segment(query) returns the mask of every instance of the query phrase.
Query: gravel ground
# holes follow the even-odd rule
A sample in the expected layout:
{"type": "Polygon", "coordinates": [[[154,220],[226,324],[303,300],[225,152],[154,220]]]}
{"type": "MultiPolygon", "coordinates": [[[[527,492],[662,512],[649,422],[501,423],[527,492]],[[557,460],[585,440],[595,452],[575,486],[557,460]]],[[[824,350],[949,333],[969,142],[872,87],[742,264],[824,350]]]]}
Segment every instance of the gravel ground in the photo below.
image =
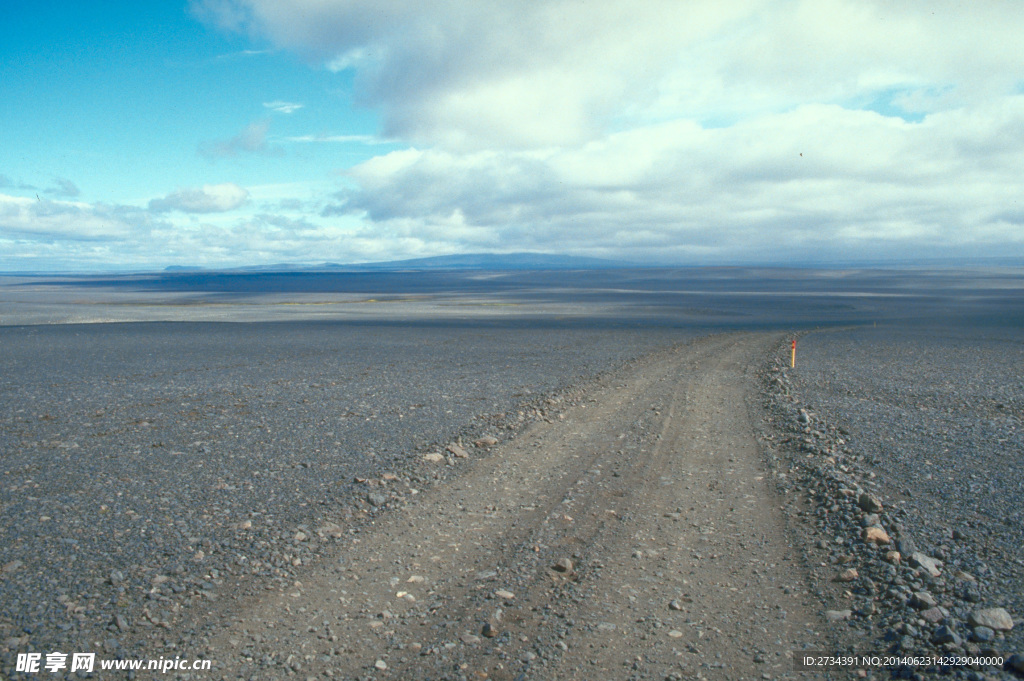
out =
{"type": "Polygon", "coordinates": [[[287,324],[140,324],[0,327],[0,590],[0,636],[4,676],[12,674],[16,652],[91,651],[106,657],[153,657],[173,650],[156,651],[146,638],[161,629],[169,630],[193,608],[218,599],[243,578],[252,588],[289,583],[295,570],[317,553],[317,528],[368,519],[458,467],[446,444],[489,434],[503,440],[525,423],[545,418],[545,408],[575,386],[644,352],[685,338],[682,332],[514,327],[287,324]],[[428,451],[442,452],[450,464],[429,478],[411,464],[428,451]],[[388,483],[389,470],[402,482],[388,483]]]}
{"type": "Polygon", "coordinates": [[[1024,431],[1021,426],[1024,403],[1024,330],[984,326],[971,328],[870,328],[812,333],[800,338],[797,369],[788,368],[789,347],[782,349],[764,375],[771,426],[764,439],[796,530],[808,535],[808,561],[816,573],[819,595],[831,609],[839,653],[856,654],[1015,656],[1003,670],[990,666],[946,668],[936,665],[896,668],[898,678],[922,678],[937,674],[971,679],[1008,678],[1024,674],[1024,573],[1024,431]],[[871,542],[867,528],[874,526],[888,535],[871,542]]]}

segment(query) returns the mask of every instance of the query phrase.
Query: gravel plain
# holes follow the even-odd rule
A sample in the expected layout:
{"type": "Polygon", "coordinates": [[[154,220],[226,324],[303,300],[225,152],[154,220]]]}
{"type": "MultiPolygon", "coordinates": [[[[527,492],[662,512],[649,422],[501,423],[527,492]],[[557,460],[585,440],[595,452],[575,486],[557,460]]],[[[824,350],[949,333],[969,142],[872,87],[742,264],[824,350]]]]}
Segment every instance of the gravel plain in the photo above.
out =
{"type": "Polygon", "coordinates": [[[764,374],[771,427],[764,441],[796,529],[807,536],[808,563],[814,568],[820,595],[835,622],[837,653],[862,655],[1003,657],[1006,669],[983,665],[953,668],[932,664],[899,666],[891,672],[898,678],[923,678],[935,675],[970,679],[1011,678],[1024,673],[1024,517],[1024,372],[1024,330],[1011,326],[881,326],[806,334],[799,340],[797,368],[789,369],[789,347],[782,348],[764,374]],[[881,534],[868,536],[869,528],[881,529],[881,534]]]}
{"type": "MultiPolygon", "coordinates": [[[[108,658],[192,657],[204,654],[192,624],[229,597],[289,589],[339,535],[376,521],[441,481],[459,478],[463,460],[450,444],[469,446],[485,434],[504,442],[589,400],[587,387],[644,356],[696,337],[731,328],[801,329],[798,368],[788,369],[788,347],[779,349],[761,371],[762,389],[751,420],[761,420],[761,444],[815,594],[828,618],[836,652],[1022,655],[1022,562],[1024,347],[1017,277],[934,278],[816,273],[802,283],[780,273],[769,298],[756,291],[759,278],[671,280],[643,273],[593,294],[590,322],[560,274],[535,298],[547,306],[536,319],[507,312],[513,293],[471,301],[445,298],[436,310],[419,302],[370,303],[377,312],[333,322],[308,320],[316,300],[291,319],[292,303],[278,301],[269,322],[249,321],[263,308],[223,302],[246,323],[136,321],[223,314],[204,305],[138,307],[138,300],[80,304],[35,289],[0,307],[9,320],[30,310],[32,322],[96,307],[136,322],[0,327],[0,676],[13,679],[17,652],[91,651],[108,658]],[[418,464],[426,454],[441,457],[429,474],[418,464]],[[389,323],[403,304],[416,319],[389,323]],[[923,326],[947,315],[959,323],[923,326]]],[[[1006,668],[899,668],[896,677],[1014,678],[1024,665],[1020,656],[1006,668]]]]}
{"type": "Polygon", "coordinates": [[[4,674],[11,674],[17,651],[92,650],[108,657],[156,657],[151,632],[170,629],[188,609],[215,600],[241,577],[267,584],[289,583],[300,566],[318,551],[314,529],[328,522],[346,524],[379,514],[393,501],[445,476],[449,466],[427,479],[406,471],[423,452],[444,452],[445,445],[489,433],[505,438],[525,423],[544,417],[544,407],[562,391],[640,354],[685,336],[681,331],[649,332],[470,326],[344,325],[311,322],[294,324],[99,324],[0,328],[0,432],[2,503],[0,510],[0,566],[4,596],[0,601],[0,644],[4,649],[4,674]],[[367,486],[386,472],[402,478],[403,484],[367,486]],[[297,531],[309,534],[311,541],[294,541],[297,531]]]}

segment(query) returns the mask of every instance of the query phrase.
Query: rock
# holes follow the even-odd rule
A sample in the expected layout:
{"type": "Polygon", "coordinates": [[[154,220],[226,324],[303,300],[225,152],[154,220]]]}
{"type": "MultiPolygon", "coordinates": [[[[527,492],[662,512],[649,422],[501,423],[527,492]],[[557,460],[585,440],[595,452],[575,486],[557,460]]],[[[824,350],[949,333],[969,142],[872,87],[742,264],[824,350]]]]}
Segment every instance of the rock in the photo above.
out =
{"type": "Polygon", "coordinates": [[[316,529],[317,534],[321,537],[325,537],[340,538],[344,533],[343,528],[332,522],[327,522],[316,529]]]}
{"type": "Polygon", "coordinates": [[[985,643],[993,641],[995,637],[995,631],[989,627],[983,626],[974,626],[972,633],[972,637],[974,641],[985,643]]]}
{"type": "Polygon", "coordinates": [[[887,562],[894,565],[899,565],[901,561],[902,557],[900,552],[895,550],[891,550],[886,552],[884,559],[887,562]]]}
{"type": "Polygon", "coordinates": [[[873,513],[862,515],[861,522],[861,526],[863,527],[880,526],[880,518],[879,514],[873,513]]]}
{"type": "Polygon", "coordinates": [[[932,577],[937,577],[942,574],[939,568],[943,563],[918,551],[911,554],[909,561],[910,565],[922,569],[932,577]]]}
{"type": "Polygon", "coordinates": [[[496,637],[499,633],[497,627],[490,622],[486,622],[483,626],[481,631],[482,635],[488,638],[492,638],[496,637]]]}
{"type": "Polygon", "coordinates": [[[5,564],[0,569],[0,573],[6,574],[14,572],[23,566],[23,561],[15,559],[5,564]]]}
{"type": "Polygon", "coordinates": [[[469,645],[474,645],[478,644],[482,641],[478,636],[471,634],[464,634],[459,637],[463,642],[469,645]]]}
{"type": "Polygon", "coordinates": [[[515,594],[507,590],[498,590],[493,593],[498,597],[507,600],[511,600],[515,598],[515,594]]]}
{"type": "Polygon", "coordinates": [[[294,537],[295,542],[303,542],[308,540],[308,535],[304,531],[300,530],[295,532],[294,537]]]}
{"type": "Polygon", "coordinates": [[[496,437],[488,436],[484,436],[474,442],[474,446],[478,448],[483,448],[490,447],[495,445],[499,442],[496,437]]]}
{"type": "Polygon", "coordinates": [[[671,600],[668,605],[669,609],[675,611],[682,611],[683,607],[682,603],[678,600],[671,600]]]}
{"type": "Polygon", "coordinates": [[[918,610],[923,610],[935,607],[937,604],[933,596],[928,592],[914,592],[908,601],[910,606],[918,610]]]}
{"type": "Polygon", "coordinates": [[[439,463],[444,461],[445,459],[443,455],[436,452],[432,452],[424,455],[423,459],[428,462],[433,463],[439,463]]]}
{"type": "Polygon", "coordinates": [[[920,617],[926,621],[936,625],[943,620],[944,620],[947,614],[941,607],[932,607],[924,610],[919,613],[920,617]]]}
{"type": "Polygon", "coordinates": [[[124,574],[117,570],[112,570],[109,576],[109,581],[112,586],[117,586],[124,581],[124,574]]]}
{"type": "Polygon", "coordinates": [[[1024,675],[1024,654],[1018,653],[1012,655],[1006,660],[1005,667],[1008,669],[1012,669],[1020,674],[1024,675]]]}
{"type": "Polygon", "coordinates": [[[120,631],[125,631],[129,628],[129,624],[127,619],[121,614],[116,614],[113,619],[113,623],[120,631]]]}
{"type": "Polygon", "coordinates": [[[1008,631],[1013,628],[1014,623],[1008,612],[1003,608],[991,608],[973,611],[968,615],[968,622],[971,626],[978,627],[987,627],[995,631],[1008,631]]]}
{"type": "Polygon", "coordinates": [[[911,555],[918,550],[915,543],[911,537],[907,535],[900,537],[896,547],[902,555],[907,556],[911,555]]]}
{"type": "Polygon", "coordinates": [[[886,531],[880,527],[868,527],[863,529],[862,536],[863,540],[867,543],[878,545],[886,545],[890,543],[890,538],[886,531]]]}
{"type": "Polygon", "coordinates": [[[453,443],[448,445],[446,449],[457,458],[468,458],[469,456],[468,452],[462,447],[458,443],[453,443]]]}
{"type": "Polygon", "coordinates": [[[858,571],[854,568],[850,568],[845,570],[841,573],[835,577],[835,581],[840,582],[851,582],[856,581],[859,577],[858,571]]]}
{"type": "Polygon", "coordinates": [[[931,639],[933,643],[941,645],[947,643],[951,643],[955,645],[961,645],[962,641],[961,637],[957,634],[955,630],[948,626],[943,625],[936,630],[931,639]]]}
{"type": "Polygon", "coordinates": [[[385,661],[379,659],[374,663],[374,667],[378,670],[382,671],[387,670],[388,666],[385,661]]]}
{"type": "Polygon", "coordinates": [[[376,507],[382,506],[387,503],[387,497],[379,493],[371,493],[366,496],[368,502],[372,505],[376,507]]]}
{"type": "Polygon", "coordinates": [[[810,417],[808,412],[804,409],[800,409],[798,415],[797,419],[799,423],[806,425],[810,424],[810,417]]]}
{"type": "Polygon", "coordinates": [[[567,573],[572,571],[574,566],[571,560],[563,557],[557,561],[552,567],[552,569],[558,572],[567,573]]]}
{"type": "Polygon", "coordinates": [[[875,514],[879,513],[883,510],[883,506],[880,500],[875,496],[865,492],[860,495],[857,503],[860,508],[867,513],[871,514],[875,514]]]}
{"type": "Polygon", "coordinates": [[[673,629],[668,632],[668,636],[672,638],[681,638],[685,635],[681,631],[673,629]]]}
{"type": "Polygon", "coordinates": [[[835,622],[849,620],[852,615],[852,611],[848,609],[846,610],[826,610],[825,615],[826,619],[831,622],[835,622]]]}

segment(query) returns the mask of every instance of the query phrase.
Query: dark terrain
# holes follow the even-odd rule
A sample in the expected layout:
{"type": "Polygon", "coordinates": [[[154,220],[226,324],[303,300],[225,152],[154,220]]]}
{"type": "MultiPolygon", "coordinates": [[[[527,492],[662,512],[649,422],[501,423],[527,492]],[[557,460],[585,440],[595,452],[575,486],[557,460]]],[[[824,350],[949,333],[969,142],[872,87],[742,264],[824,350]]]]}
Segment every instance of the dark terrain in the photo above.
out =
{"type": "MultiPolygon", "coordinates": [[[[13,277],[0,284],[0,586],[0,634],[5,674],[12,675],[15,652],[65,649],[136,658],[219,656],[195,618],[200,612],[231,609],[261,590],[276,592],[307,578],[325,556],[337,561],[341,538],[462,477],[466,462],[446,449],[458,442],[482,462],[471,442],[491,434],[513,455],[520,438],[588,400],[655,354],[710,334],[742,331],[817,332],[801,337],[799,368],[765,373],[764,386],[751,382],[759,359],[780,336],[764,335],[712,376],[753,403],[766,420],[764,461],[741,459],[747,475],[762,465],[775,476],[793,466],[789,430],[847,434],[838,449],[894,510],[879,521],[977,579],[978,600],[964,600],[965,587],[951,581],[936,588],[966,651],[973,634],[964,621],[973,605],[998,605],[1021,618],[1021,446],[1023,278],[1018,271],[801,271],[717,269],[530,272],[316,273],[169,273],[123,277],[13,277]],[[441,453],[442,465],[423,468],[423,455],[441,453]],[[800,407],[827,426],[798,421],[800,407]]],[[[895,642],[909,650],[927,649],[940,623],[926,629],[905,613],[907,595],[927,586],[913,573],[887,597],[882,576],[849,587],[855,610],[871,600],[877,611],[831,625],[833,644],[879,651],[895,642]]],[[[856,553],[855,531],[834,529],[860,517],[844,509],[842,491],[793,474],[783,480],[780,494],[803,498],[791,521],[807,541],[774,548],[835,566],[856,553]],[[812,521],[814,508],[824,509],[826,520],[812,521]]],[[[1001,653],[1021,652],[1020,625],[995,637],[1001,653]]],[[[575,668],[552,658],[533,678],[549,678],[543,668],[571,677],[575,668]]],[[[668,372],[682,385],[703,375],[685,373],[683,359],[668,372]]],[[[764,640],[742,662],[776,656],[764,640]]],[[[834,608],[827,585],[816,592],[821,610],[834,608]]],[[[728,676],[731,665],[720,662],[703,673],[728,676]]],[[[640,420],[642,438],[655,437],[657,426],[640,420]]],[[[876,556],[865,553],[863,573],[869,576],[876,556]]],[[[657,392],[651,402],[667,410],[668,398],[657,392]]],[[[637,679],[656,672],[639,665],[637,679]]],[[[698,662],[670,673],[700,670],[698,662]]]]}

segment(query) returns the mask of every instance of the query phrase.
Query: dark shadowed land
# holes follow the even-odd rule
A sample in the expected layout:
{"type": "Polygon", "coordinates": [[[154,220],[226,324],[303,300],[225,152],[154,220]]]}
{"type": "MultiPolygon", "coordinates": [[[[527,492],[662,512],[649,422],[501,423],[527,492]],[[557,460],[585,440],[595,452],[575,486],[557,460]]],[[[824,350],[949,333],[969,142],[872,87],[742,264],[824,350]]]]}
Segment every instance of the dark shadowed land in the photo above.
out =
{"type": "Polygon", "coordinates": [[[1019,324],[1024,317],[1024,269],[931,270],[822,270],[727,268],[690,268],[682,269],[631,269],[508,271],[458,270],[391,272],[167,272],[141,275],[0,277],[0,325],[118,321],[282,321],[305,320],[449,323],[519,322],[529,324],[741,328],[896,322],[914,324],[955,321],[971,324],[1019,324]]]}
{"type": "MultiPolygon", "coordinates": [[[[1024,272],[1018,270],[830,271],[715,268],[686,270],[170,273],[98,277],[7,277],[0,279],[0,649],[8,677],[18,652],[91,651],[107,658],[203,657],[216,661],[215,674],[190,678],[433,678],[550,679],[793,677],[793,651],[833,646],[834,652],[1021,652],[1021,628],[985,630],[969,623],[973,610],[1001,608],[1020,621],[1021,410],[1024,403],[1024,272]],[[906,556],[896,565],[860,540],[863,523],[882,525],[906,556]],[[938,579],[909,562],[910,547],[945,564],[938,579]],[[869,515],[855,505],[862,491],[879,497],[885,510],[869,515]],[[911,595],[927,592],[943,610],[919,612],[911,595]],[[802,333],[798,366],[788,370],[788,340],[802,333]],[[836,574],[853,566],[860,577],[837,585],[836,574]]],[[[984,668],[982,679],[1013,673],[984,668]]]]}

